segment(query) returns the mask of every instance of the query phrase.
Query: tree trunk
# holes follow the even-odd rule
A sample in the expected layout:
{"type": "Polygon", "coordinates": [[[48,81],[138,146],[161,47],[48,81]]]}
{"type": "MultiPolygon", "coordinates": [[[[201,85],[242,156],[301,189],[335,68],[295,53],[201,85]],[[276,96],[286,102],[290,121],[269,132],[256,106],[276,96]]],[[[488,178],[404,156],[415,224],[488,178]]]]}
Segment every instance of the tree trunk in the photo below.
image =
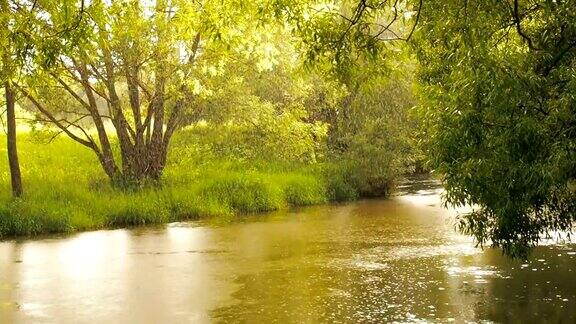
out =
{"type": "Polygon", "coordinates": [[[5,81],[5,95],[7,111],[7,142],[8,158],[11,178],[12,192],[14,197],[21,197],[23,190],[20,169],[18,158],[16,136],[15,102],[15,98],[14,93],[9,81],[5,81]]]}
{"type": "Polygon", "coordinates": [[[139,183],[146,180],[153,180],[155,181],[160,179],[164,170],[167,152],[166,148],[161,142],[157,145],[150,143],[151,144],[126,152],[121,152],[122,155],[123,165],[122,181],[130,183],[139,183]]]}

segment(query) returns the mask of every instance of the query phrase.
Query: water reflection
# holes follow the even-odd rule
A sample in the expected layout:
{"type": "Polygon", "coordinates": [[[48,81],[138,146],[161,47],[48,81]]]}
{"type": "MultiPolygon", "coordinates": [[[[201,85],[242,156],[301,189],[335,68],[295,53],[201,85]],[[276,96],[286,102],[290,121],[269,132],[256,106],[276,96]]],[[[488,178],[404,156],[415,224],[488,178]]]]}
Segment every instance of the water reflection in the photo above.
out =
{"type": "Polygon", "coordinates": [[[506,259],[499,251],[475,249],[469,238],[455,234],[452,222],[455,211],[442,210],[439,199],[441,191],[436,182],[421,180],[415,188],[407,187],[391,200],[371,200],[342,205],[313,207],[294,211],[246,217],[239,223],[221,227],[211,227],[198,223],[181,223],[145,229],[105,231],[85,233],[66,238],[0,243],[0,323],[19,322],[152,322],[410,322],[427,321],[442,322],[485,321],[508,322],[575,322],[576,284],[572,279],[576,263],[576,249],[571,245],[549,245],[538,248],[529,262],[506,259]]]}

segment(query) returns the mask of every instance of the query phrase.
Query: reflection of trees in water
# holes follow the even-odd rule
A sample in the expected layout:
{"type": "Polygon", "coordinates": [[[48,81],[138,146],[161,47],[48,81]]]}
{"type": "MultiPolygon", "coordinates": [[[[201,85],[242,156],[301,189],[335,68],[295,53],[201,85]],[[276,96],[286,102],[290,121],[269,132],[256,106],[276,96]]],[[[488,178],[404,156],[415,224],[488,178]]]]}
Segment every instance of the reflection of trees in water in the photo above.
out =
{"type": "Polygon", "coordinates": [[[396,191],[396,195],[416,194],[421,195],[432,195],[437,194],[437,191],[442,188],[441,182],[428,174],[419,174],[417,175],[410,175],[406,177],[401,181],[397,184],[396,191]]]}

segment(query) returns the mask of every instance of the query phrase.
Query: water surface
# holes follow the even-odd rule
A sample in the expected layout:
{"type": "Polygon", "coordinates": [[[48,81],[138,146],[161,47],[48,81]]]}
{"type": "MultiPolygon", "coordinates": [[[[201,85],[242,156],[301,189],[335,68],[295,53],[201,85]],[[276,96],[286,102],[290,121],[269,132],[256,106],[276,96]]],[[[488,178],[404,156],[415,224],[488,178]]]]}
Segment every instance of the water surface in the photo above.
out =
{"type": "Polygon", "coordinates": [[[0,323],[23,322],[46,323],[89,323],[272,322],[287,323],[346,322],[552,322],[576,323],[576,245],[548,245],[536,249],[528,261],[510,260],[502,256],[500,251],[476,249],[469,238],[458,235],[453,230],[453,218],[456,212],[443,209],[440,204],[441,189],[427,181],[401,187],[402,192],[388,200],[369,200],[339,205],[311,207],[293,211],[246,217],[236,224],[216,227],[201,223],[180,223],[159,227],[82,233],[71,237],[0,242],[0,323]]]}

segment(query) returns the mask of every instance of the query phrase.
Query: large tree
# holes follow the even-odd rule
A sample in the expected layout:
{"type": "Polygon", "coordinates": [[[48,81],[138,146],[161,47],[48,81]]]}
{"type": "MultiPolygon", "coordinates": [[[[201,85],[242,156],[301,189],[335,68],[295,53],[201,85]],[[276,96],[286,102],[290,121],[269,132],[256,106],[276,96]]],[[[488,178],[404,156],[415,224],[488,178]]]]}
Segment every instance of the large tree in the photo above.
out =
{"type": "MultiPolygon", "coordinates": [[[[79,21],[77,31],[83,38],[71,46],[70,50],[52,55],[50,51],[29,64],[34,68],[42,67],[44,61],[51,61],[49,68],[42,68],[16,87],[26,99],[27,107],[38,113],[39,121],[55,126],[58,130],[95,152],[106,174],[113,180],[136,182],[146,179],[159,179],[165,166],[169,143],[175,131],[180,127],[187,110],[193,109],[196,96],[202,91],[201,75],[211,71],[209,67],[223,62],[227,51],[236,50],[238,44],[248,41],[247,26],[255,26],[248,15],[253,8],[239,1],[211,2],[197,2],[173,0],[135,1],[92,1],[81,9],[87,14],[79,21]],[[119,149],[119,155],[114,153],[116,142],[119,149]]],[[[56,25],[71,18],[59,2],[41,1],[42,14],[31,20],[32,38],[37,42],[54,34],[56,25]]],[[[56,38],[54,43],[67,43],[67,38],[56,38]]]]}
{"type": "Polygon", "coordinates": [[[417,43],[422,101],[422,119],[425,125],[424,147],[434,168],[443,176],[448,204],[473,205],[476,211],[460,217],[460,229],[475,236],[480,245],[488,244],[503,247],[508,254],[521,255],[548,234],[553,235],[560,231],[569,231],[576,216],[576,96],[576,2],[571,0],[556,1],[540,0],[520,1],[453,0],[425,2],[417,43]]]}

